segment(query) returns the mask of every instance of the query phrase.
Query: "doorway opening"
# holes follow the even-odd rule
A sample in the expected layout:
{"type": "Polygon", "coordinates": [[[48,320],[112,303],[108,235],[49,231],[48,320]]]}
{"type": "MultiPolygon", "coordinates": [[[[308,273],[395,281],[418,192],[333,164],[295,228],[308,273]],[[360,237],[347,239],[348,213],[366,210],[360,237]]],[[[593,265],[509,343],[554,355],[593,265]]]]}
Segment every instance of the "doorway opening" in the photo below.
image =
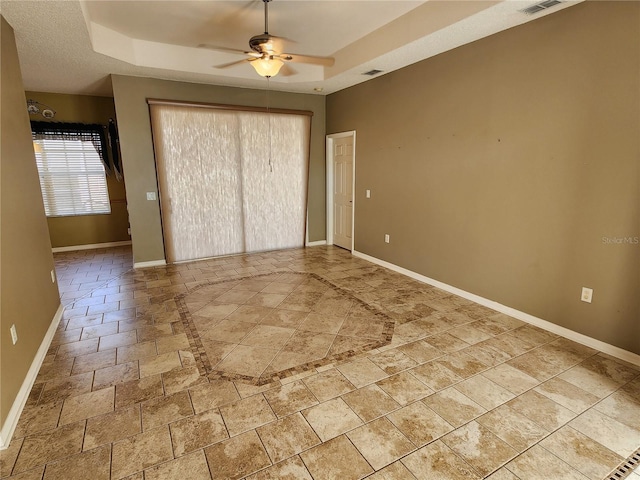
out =
{"type": "Polygon", "coordinates": [[[354,246],[354,216],[355,200],[354,196],[355,178],[355,153],[356,131],[349,131],[326,136],[326,167],[327,189],[326,193],[327,201],[327,245],[335,245],[353,252],[354,246]]]}

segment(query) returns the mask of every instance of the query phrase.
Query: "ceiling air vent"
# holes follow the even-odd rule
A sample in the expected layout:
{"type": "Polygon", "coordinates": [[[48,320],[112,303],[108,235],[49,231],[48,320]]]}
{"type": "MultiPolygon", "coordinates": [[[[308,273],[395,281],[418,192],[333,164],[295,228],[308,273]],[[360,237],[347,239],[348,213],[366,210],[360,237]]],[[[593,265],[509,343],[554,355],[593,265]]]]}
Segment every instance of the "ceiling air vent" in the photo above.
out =
{"type": "Polygon", "coordinates": [[[378,74],[383,72],[382,70],[374,69],[371,70],[363,73],[363,75],[371,76],[374,76],[378,74]]]}
{"type": "Polygon", "coordinates": [[[522,12],[529,15],[533,15],[562,3],[562,0],[546,0],[526,8],[522,10],[522,12]]]}

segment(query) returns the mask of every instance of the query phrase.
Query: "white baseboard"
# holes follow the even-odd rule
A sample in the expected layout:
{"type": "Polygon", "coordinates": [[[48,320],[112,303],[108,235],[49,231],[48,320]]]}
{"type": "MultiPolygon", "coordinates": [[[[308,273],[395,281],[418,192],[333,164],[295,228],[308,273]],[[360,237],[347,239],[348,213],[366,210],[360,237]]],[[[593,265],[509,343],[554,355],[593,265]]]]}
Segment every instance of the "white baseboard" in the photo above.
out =
{"type": "Polygon", "coordinates": [[[167,260],[164,259],[160,260],[141,262],[135,262],[133,266],[133,268],[137,269],[138,268],[146,268],[160,266],[164,266],[166,265],[166,261],[167,260]]]}
{"type": "Polygon", "coordinates": [[[52,248],[52,252],[55,253],[63,252],[84,250],[106,248],[114,247],[131,245],[133,243],[129,240],[130,241],[125,241],[111,242],[95,244],[89,244],[72,246],[56,247],[52,248]]]}
{"type": "Polygon", "coordinates": [[[60,305],[57,310],[45,335],[35,356],[19,391],[0,431],[0,450],[6,449],[9,445],[11,439],[16,427],[21,414],[35,381],[43,361],[50,346],[62,316],[64,309],[63,305],[60,305]]]}
{"type": "Polygon", "coordinates": [[[396,265],[354,250],[353,255],[402,274],[419,281],[441,289],[515,318],[571,340],[595,349],[630,363],[640,366],[640,355],[634,353],[574,331],[526,313],[444,283],[396,265]]]}
{"type": "Polygon", "coordinates": [[[306,242],[305,246],[309,247],[326,245],[328,241],[324,240],[318,240],[320,241],[306,242]]]}

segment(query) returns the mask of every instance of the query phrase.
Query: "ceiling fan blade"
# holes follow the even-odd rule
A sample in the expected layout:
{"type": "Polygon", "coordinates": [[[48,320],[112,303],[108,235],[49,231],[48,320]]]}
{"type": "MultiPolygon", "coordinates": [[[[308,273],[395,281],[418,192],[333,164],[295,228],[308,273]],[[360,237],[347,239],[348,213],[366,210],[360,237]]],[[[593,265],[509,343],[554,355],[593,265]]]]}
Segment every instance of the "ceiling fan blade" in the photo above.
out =
{"type": "Polygon", "coordinates": [[[294,75],[298,73],[296,70],[289,65],[288,64],[284,64],[281,68],[278,74],[280,76],[281,76],[285,77],[294,75]]]}
{"type": "Polygon", "coordinates": [[[330,66],[334,65],[335,61],[334,57],[322,57],[316,56],[302,55],[290,53],[283,53],[277,56],[282,60],[297,63],[304,63],[316,65],[326,66],[330,66]]]}
{"type": "Polygon", "coordinates": [[[213,68],[219,69],[223,69],[227,68],[244,63],[248,61],[250,61],[250,59],[242,59],[244,60],[240,60],[224,64],[218,65],[214,65],[213,68]]]}
{"type": "Polygon", "coordinates": [[[207,49],[217,51],[236,54],[252,54],[255,52],[252,52],[236,49],[226,47],[210,45],[211,44],[199,44],[198,47],[199,48],[207,49]]]}

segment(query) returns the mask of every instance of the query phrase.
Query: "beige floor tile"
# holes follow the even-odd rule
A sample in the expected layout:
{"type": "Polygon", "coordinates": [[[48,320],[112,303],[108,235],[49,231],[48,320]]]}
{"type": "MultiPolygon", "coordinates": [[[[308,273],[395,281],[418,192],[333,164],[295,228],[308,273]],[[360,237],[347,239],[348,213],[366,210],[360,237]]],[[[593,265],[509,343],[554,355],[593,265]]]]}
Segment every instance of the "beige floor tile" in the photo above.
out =
{"type": "Polygon", "coordinates": [[[505,467],[503,467],[498,470],[486,478],[486,480],[520,480],[514,474],[505,467]]]}
{"type": "Polygon", "coordinates": [[[279,310],[274,310],[261,319],[260,324],[263,325],[269,325],[286,328],[297,328],[310,313],[297,311],[278,309],[279,310]]]}
{"type": "Polygon", "coordinates": [[[515,398],[507,403],[508,406],[530,419],[548,431],[552,431],[560,427],[568,422],[577,415],[570,410],[553,401],[547,397],[533,390],[527,392],[522,395],[515,398]]]}
{"type": "Polygon", "coordinates": [[[295,332],[296,329],[279,327],[267,325],[257,325],[239,342],[244,345],[260,347],[274,349],[278,350],[286,344],[295,332]]]}
{"type": "Polygon", "coordinates": [[[508,390],[515,395],[519,395],[535,387],[539,384],[539,381],[523,372],[507,364],[502,364],[481,373],[483,376],[491,380],[502,387],[508,390]]]}
{"type": "MultiPolygon", "coordinates": [[[[137,339],[136,330],[126,332],[111,334],[112,335],[101,336],[99,344],[98,351],[103,351],[112,349],[118,347],[135,344],[137,343],[137,339]]],[[[110,324],[105,324],[106,326],[110,324]]]]}
{"type": "Polygon", "coordinates": [[[396,348],[397,349],[391,349],[375,355],[370,356],[369,359],[389,375],[392,375],[411,368],[417,365],[417,362],[400,350],[396,348]]]}
{"type": "Polygon", "coordinates": [[[589,478],[595,480],[600,480],[605,477],[616,467],[623,461],[623,458],[592,439],[568,426],[565,426],[542,441],[540,445],[563,460],[589,478]]]}
{"type": "Polygon", "coordinates": [[[397,402],[377,385],[370,385],[346,394],[342,397],[347,404],[366,422],[370,421],[376,418],[384,415],[401,407],[397,402]]]}
{"type": "Polygon", "coordinates": [[[25,438],[14,467],[13,474],[21,473],[45,464],[80,452],[82,447],[82,441],[84,433],[85,422],[82,421],[25,438]]]}
{"type": "Polygon", "coordinates": [[[225,380],[219,380],[201,384],[189,389],[189,392],[195,413],[198,413],[238,401],[240,398],[236,388],[232,382],[225,380]]]}
{"type": "Polygon", "coordinates": [[[111,445],[106,445],[101,447],[78,454],[70,456],[56,462],[47,464],[43,480],[57,480],[61,479],[70,480],[85,480],[90,472],[91,479],[98,480],[110,480],[111,445]]]}
{"type": "Polygon", "coordinates": [[[40,404],[25,407],[20,417],[18,424],[15,429],[13,438],[19,438],[55,428],[57,426],[63,404],[63,400],[60,401],[40,404]]]}
{"type": "Polygon", "coordinates": [[[440,357],[444,355],[444,353],[423,340],[413,342],[396,347],[419,364],[425,363],[440,357]]]}
{"type": "Polygon", "coordinates": [[[245,433],[208,447],[204,449],[213,479],[237,479],[246,476],[271,465],[269,458],[258,436],[255,431],[250,431],[245,433]]]}
{"type": "Polygon", "coordinates": [[[545,396],[576,413],[580,413],[591,407],[598,401],[598,397],[558,377],[548,380],[537,387],[533,390],[545,396]]]}
{"type": "Polygon", "coordinates": [[[547,480],[551,479],[572,480],[586,480],[587,478],[569,465],[539,445],[535,445],[530,449],[507,464],[506,468],[516,475],[519,479],[536,480],[547,480]]]}
{"type": "Polygon", "coordinates": [[[262,393],[222,407],[220,409],[230,435],[235,436],[246,431],[276,420],[276,417],[262,393]]]}
{"type": "Polygon", "coordinates": [[[605,415],[594,409],[590,409],[567,424],[589,437],[625,458],[632,454],[640,444],[640,428],[633,428],[623,424],[605,415]]]}
{"type": "Polygon", "coordinates": [[[467,349],[452,353],[433,361],[432,363],[441,365],[445,368],[453,372],[460,378],[467,378],[483,371],[488,368],[486,364],[465,353],[467,349]]]}
{"type": "Polygon", "coordinates": [[[276,415],[280,418],[318,404],[318,400],[316,398],[302,381],[296,381],[275,389],[269,390],[263,394],[276,415]]]}
{"type": "Polygon", "coordinates": [[[156,342],[152,341],[143,342],[127,346],[117,347],[117,363],[120,364],[129,362],[157,355],[156,342]]]}
{"type": "Polygon", "coordinates": [[[426,363],[411,370],[410,372],[419,380],[435,391],[439,391],[463,380],[462,378],[449,369],[444,365],[435,360],[426,363]]]}
{"type": "Polygon", "coordinates": [[[414,401],[424,398],[433,393],[433,390],[428,387],[418,380],[410,372],[403,372],[377,382],[377,385],[387,393],[397,402],[401,405],[405,405],[414,401]]]}
{"type": "Polygon", "coordinates": [[[162,354],[180,350],[187,350],[190,348],[189,341],[186,334],[183,333],[175,335],[161,338],[156,339],[156,346],[158,354],[162,354]]]}
{"type": "Polygon", "coordinates": [[[84,438],[83,451],[94,449],[98,446],[118,441],[124,438],[135,435],[141,432],[141,417],[139,405],[132,405],[127,407],[119,409],[107,414],[88,419],[84,438]]]}
{"type": "Polygon", "coordinates": [[[41,480],[43,475],[44,467],[45,466],[41,466],[34,469],[18,474],[11,476],[9,480],[41,480]]]}
{"type": "Polygon", "coordinates": [[[344,364],[338,365],[337,369],[355,386],[358,388],[378,381],[388,376],[386,373],[367,358],[361,358],[344,364]]]}
{"type": "Polygon", "coordinates": [[[450,330],[447,333],[471,345],[481,342],[490,338],[492,335],[486,333],[480,330],[469,325],[465,325],[463,326],[457,327],[450,330]]]}
{"type": "Polygon", "coordinates": [[[170,424],[174,456],[178,457],[190,452],[221,441],[229,437],[222,417],[217,409],[214,409],[185,418],[170,424]]]}
{"type": "Polygon", "coordinates": [[[543,355],[534,350],[529,352],[508,361],[507,364],[522,371],[532,377],[542,382],[561,373],[564,369],[564,367],[547,362],[543,355]]]}
{"type": "Polygon", "coordinates": [[[405,457],[402,462],[417,479],[450,480],[462,480],[479,479],[481,478],[461,457],[457,455],[448,447],[440,441],[436,441],[427,445],[405,457]]]}
{"type": "Polygon", "coordinates": [[[597,404],[594,408],[604,414],[630,427],[638,428],[640,425],[640,398],[637,399],[621,390],[616,392],[597,404]]]}
{"type": "Polygon", "coordinates": [[[94,391],[67,398],[64,402],[59,421],[59,425],[64,425],[100,415],[113,411],[114,407],[114,401],[115,387],[111,387],[100,390],[94,391]]]}
{"type": "Polygon", "coordinates": [[[93,390],[105,388],[122,383],[139,379],[139,369],[137,361],[134,361],[99,369],[95,371],[93,386],[93,390]]]}
{"type": "Polygon", "coordinates": [[[545,437],[549,432],[525,416],[512,409],[507,405],[503,405],[483,415],[476,420],[479,424],[485,427],[516,450],[522,452],[545,437]]]}
{"type": "Polygon", "coordinates": [[[258,428],[257,432],[271,460],[274,464],[293,456],[316,445],[318,445],[321,441],[299,412],[264,426],[258,428]]]}
{"type": "Polygon", "coordinates": [[[518,452],[496,436],[487,429],[474,420],[466,425],[455,430],[442,438],[443,442],[467,462],[479,473],[483,476],[488,475],[512,458],[516,456],[518,452]]]}
{"type": "Polygon", "coordinates": [[[393,463],[376,472],[367,478],[370,480],[415,480],[416,478],[399,460],[393,463]]]}
{"type": "Polygon", "coordinates": [[[611,359],[595,356],[588,359],[576,366],[559,375],[560,378],[581,388],[600,398],[603,398],[612,393],[622,385],[633,379],[638,375],[638,371],[624,365],[611,359]]]}
{"type": "Polygon", "coordinates": [[[168,426],[164,426],[159,428],[138,434],[119,441],[113,444],[112,457],[112,468],[111,475],[113,479],[120,479],[127,476],[155,465],[173,459],[173,455],[171,445],[171,439],[168,426]]]}
{"type": "Polygon", "coordinates": [[[297,326],[300,330],[320,333],[337,334],[344,322],[346,316],[338,315],[334,312],[330,314],[325,314],[311,313],[297,326]]]}
{"type": "MultiPolygon", "coordinates": [[[[164,386],[165,394],[170,395],[208,382],[207,378],[202,375],[196,366],[189,366],[182,368],[177,368],[161,374],[164,386]]],[[[184,365],[184,360],[181,356],[181,360],[184,365]]]]}
{"type": "Polygon", "coordinates": [[[410,441],[386,418],[381,418],[358,428],[346,434],[351,441],[374,469],[377,470],[393,462],[406,455],[415,449],[414,444],[410,441]]]}
{"type": "Polygon", "coordinates": [[[93,353],[98,351],[98,345],[99,341],[98,337],[93,339],[90,339],[61,345],[58,347],[57,354],[62,357],[73,357],[93,353]]]}
{"type": "Polygon", "coordinates": [[[308,470],[315,480],[332,480],[336,479],[347,480],[358,480],[373,472],[373,470],[369,464],[348,439],[342,435],[300,454],[308,470]]]}
{"type": "Polygon", "coordinates": [[[417,402],[389,414],[387,417],[413,444],[419,447],[431,442],[454,430],[454,427],[447,422],[422,402],[417,402]]]}
{"type": "Polygon", "coordinates": [[[140,376],[141,378],[159,374],[178,368],[182,368],[182,366],[178,352],[179,351],[173,351],[167,353],[161,354],[154,357],[150,357],[139,360],[140,376]]]}
{"type": "Polygon", "coordinates": [[[347,380],[337,369],[333,368],[303,379],[303,381],[318,400],[322,402],[349,392],[355,389],[352,383],[347,380]]]}
{"type": "Polygon", "coordinates": [[[452,353],[470,346],[470,344],[461,339],[446,332],[426,338],[424,342],[444,353],[452,353]]]}
{"type": "Polygon", "coordinates": [[[14,437],[6,449],[0,451],[0,478],[8,477],[11,473],[15,464],[18,455],[22,446],[24,439],[14,437]]]}
{"type": "Polygon", "coordinates": [[[322,441],[326,441],[358,427],[363,424],[362,420],[356,414],[344,401],[342,398],[334,398],[302,412],[305,418],[313,428],[322,441]]]}
{"type": "Polygon", "coordinates": [[[236,374],[247,375],[253,377],[259,377],[278,353],[278,349],[264,348],[242,345],[238,345],[220,362],[213,367],[216,370],[222,371],[228,374],[236,374]]]}
{"type": "Polygon", "coordinates": [[[267,468],[247,478],[247,480],[313,480],[299,456],[294,456],[276,465],[267,468]]]}
{"type": "Polygon", "coordinates": [[[115,404],[116,408],[120,408],[124,406],[145,401],[163,395],[163,389],[161,375],[155,375],[136,380],[129,381],[122,383],[116,385],[116,391],[115,404]]]}
{"type": "Polygon", "coordinates": [[[91,385],[93,377],[93,372],[88,372],[82,374],[65,377],[55,378],[46,382],[42,392],[38,403],[41,404],[64,400],[66,398],[91,391],[91,385]]]}
{"type": "Polygon", "coordinates": [[[496,366],[512,358],[513,357],[503,350],[490,343],[488,343],[490,339],[489,340],[478,343],[464,349],[463,352],[485,365],[490,366],[496,366]]]}
{"type": "Polygon", "coordinates": [[[187,391],[183,391],[172,395],[159,397],[146,401],[141,404],[142,421],[143,430],[148,430],[174,422],[182,418],[190,416],[194,413],[189,395],[187,391]]]}
{"type": "Polygon", "coordinates": [[[203,450],[199,450],[174,460],[160,464],[145,470],[144,475],[145,480],[173,480],[179,478],[183,478],[191,480],[210,480],[211,478],[208,465],[203,450]]]}
{"type": "Polygon", "coordinates": [[[450,387],[424,399],[424,403],[427,405],[442,417],[449,423],[455,427],[458,427],[470,421],[486,412],[487,410],[454,388],[450,387]]]}
{"type": "Polygon", "coordinates": [[[505,389],[487,378],[482,376],[477,376],[468,379],[458,384],[453,387],[480,405],[487,409],[495,408],[514,398],[514,394],[505,389]]]}
{"type": "Polygon", "coordinates": [[[72,373],[77,374],[84,373],[115,365],[116,361],[116,349],[108,350],[75,357],[73,365],[72,373]]]}

